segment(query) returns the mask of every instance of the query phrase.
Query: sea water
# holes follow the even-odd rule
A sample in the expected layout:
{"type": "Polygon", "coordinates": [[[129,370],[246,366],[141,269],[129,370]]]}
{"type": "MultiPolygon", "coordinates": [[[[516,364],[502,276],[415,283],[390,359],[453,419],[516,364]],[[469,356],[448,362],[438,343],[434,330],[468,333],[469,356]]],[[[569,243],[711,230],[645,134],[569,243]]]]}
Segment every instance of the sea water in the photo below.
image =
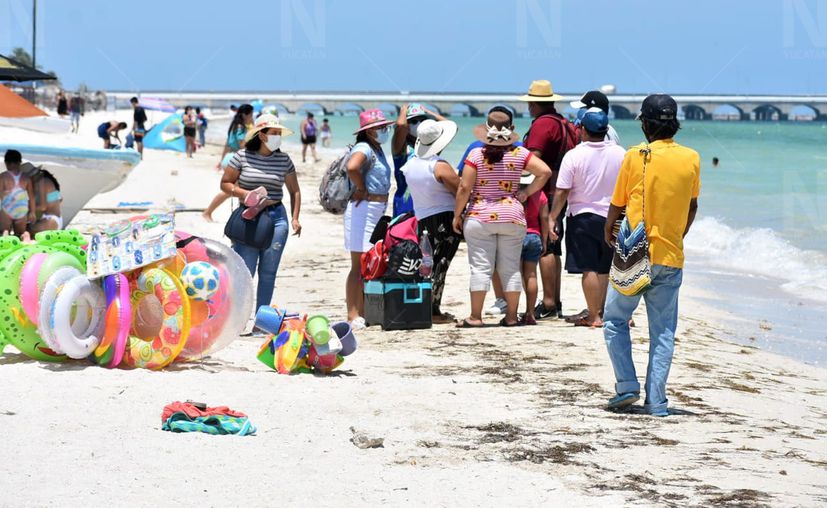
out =
{"type": "MultiPolygon", "coordinates": [[[[725,320],[733,339],[791,356],[810,363],[824,365],[827,359],[827,188],[827,123],[684,121],[675,140],[701,153],[702,186],[697,220],[686,240],[686,281],[705,292],[704,302],[719,311],[716,315],[729,316],[725,320]],[[713,156],[720,160],[717,168],[712,165],[713,156]]],[[[454,118],[459,126],[458,135],[442,155],[455,166],[468,144],[474,140],[472,129],[482,118],[454,118]]],[[[353,132],[359,123],[356,117],[329,116],[333,149],[339,151],[354,140],[353,132]]],[[[644,141],[639,121],[614,119],[613,124],[626,148],[644,141]]],[[[515,123],[518,133],[523,135],[531,119],[518,118],[515,123]]],[[[297,127],[301,118],[289,117],[284,120],[288,126],[297,127]]]]}

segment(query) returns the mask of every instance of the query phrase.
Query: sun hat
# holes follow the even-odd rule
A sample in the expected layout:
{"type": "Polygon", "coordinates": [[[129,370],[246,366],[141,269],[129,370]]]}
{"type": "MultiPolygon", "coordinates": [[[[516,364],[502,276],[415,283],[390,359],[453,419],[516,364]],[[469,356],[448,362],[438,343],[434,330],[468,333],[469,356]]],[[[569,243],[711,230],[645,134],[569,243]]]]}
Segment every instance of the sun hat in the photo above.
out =
{"type": "Polygon", "coordinates": [[[488,116],[486,122],[475,127],[473,131],[476,138],[488,145],[497,146],[510,146],[519,139],[518,134],[511,130],[512,124],[512,119],[506,113],[499,111],[492,111],[488,116]]]}
{"type": "Polygon", "coordinates": [[[384,126],[393,123],[393,121],[386,119],[383,112],[379,109],[370,109],[360,113],[359,118],[360,127],[353,133],[355,134],[372,128],[384,126]]]}
{"type": "Polygon", "coordinates": [[[265,129],[276,128],[282,130],[281,136],[288,136],[294,133],[292,130],[281,124],[279,119],[276,115],[268,114],[263,114],[256,119],[252,128],[247,131],[245,138],[245,143],[250,141],[254,137],[261,131],[265,129]]]}
{"type": "Polygon", "coordinates": [[[552,84],[547,80],[536,80],[531,83],[527,94],[519,97],[519,100],[529,102],[553,102],[563,100],[564,97],[553,92],[552,84]]]}
{"type": "Polygon", "coordinates": [[[523,170],[521,174],[520,183],[521,187],[523,185],[529,185],[534,182],[535,176],[535,175],[525,170],[523,170]]]}
{"type": "Polygon", "coordinates": [[[428,158],[441,152],[450,143],[457,133],[458,128],[456,123],[452,121],[437,121],[429,119],[421,122],[417,131],[418,137],[417,137],[414,149],[416,156],[422,158],[428,158]]]}
{"type": "Polygon", "coordinates": [[[406,119],[410,120],[410,119],[418,117],[424,117],[428,115],[423,104],[414,102],[408,104],[406,115],[406,119]]]}
{"type": "Polygon", "coordinates": [[[672,120],[676,118],[678,110],[678,106],[676,102],[671,96],[664,94],[653,94],[646,97],[643,102],[639,113],[636,118],[639,119],[643,118],[653,120],[672,120]]]}
{"type": "Polygon", "coordinates": [[[593,107],[587,109],[581,120],[581,124],[586,131],[592,134],[607,134],[609,122],[608,116],[600,107],[593,107]]]}
{"type": "Polygon", "coordinates": [[[609,112],[609,100],[607,96],[601,92],[596,90],[586,92],[579,100],[570,102],[571,107],[576,109],[597,107],[607,113],[609,112]]]}

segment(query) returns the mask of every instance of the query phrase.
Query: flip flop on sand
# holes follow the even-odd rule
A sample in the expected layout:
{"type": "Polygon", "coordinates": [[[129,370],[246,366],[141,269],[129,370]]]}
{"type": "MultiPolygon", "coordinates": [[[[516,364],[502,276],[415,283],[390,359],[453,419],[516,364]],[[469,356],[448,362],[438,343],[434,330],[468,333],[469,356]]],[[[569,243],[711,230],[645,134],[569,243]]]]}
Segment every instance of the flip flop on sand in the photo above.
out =
{"type": "Polygon", "coordinates": [[[451,323],[456,321],[456,317],[452,314],[443,312],[443,313],[436,315],[432,315],[432,324],[444,324],[451,323]]]}
{"type": "Polygon", "coordinates": [[[589,315],[589,313],[588,309],[585,309],[580,312],[574,315],[567,316],[563,319],[569,323],[574,323],[579,320],[589,315]]]}
{"type": "Polygon", "coordinates": [[[575,327],[583,327],[598,328],[602,328],[603,323],[597,324],[588,320],[588,316],[582,317],[576,321],[572,321],[575,327]]]}
{"type": "Polygon", "coordinates": [[[518,321],[514,323],[508,323],[506,318],[505,317],[500,320],[499,325],[499,326],[504,327],[517,327],[522,326],[522,322],[518,321]]]}
{"type": "Polygon", "coordinates": [[[607,408],[612,410],[617,409],[623,408],[633,404],[638,401],[640,397],[638,392],[626,392],[628,393],[619,394],[609,400],[607,408]]]}
{"type": "Polygon", "coordinates": [[[474,324],[468,321],[468,319],[463,319],[463,320],[457,323],[456,327],[459,328],[481,328],[485,325],[481,324],[474,324]]]}

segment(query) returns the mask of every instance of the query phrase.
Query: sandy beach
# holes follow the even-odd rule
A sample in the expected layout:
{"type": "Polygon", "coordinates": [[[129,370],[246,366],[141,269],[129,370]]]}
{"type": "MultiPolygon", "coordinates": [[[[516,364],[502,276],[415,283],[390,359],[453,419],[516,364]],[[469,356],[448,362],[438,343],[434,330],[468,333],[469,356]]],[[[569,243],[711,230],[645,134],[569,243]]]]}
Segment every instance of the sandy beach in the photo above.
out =
{"type": "MultiPolygon", "coordinates": [[[[577,328],[562,322],[543,322],[535,328],[459,330],[448,324],[421,331],[383,332],[375,327],[358,333],[359,349],[332,376],[277,375],[254,358],[263,337],[241,337],[219,353],[198,363],[178,364],[159,372],[102,369],[84,362],[53,364],[35,362],[9,347],[0,359],[0,423],[4,431],[0,444],[0,505],[6,506],[293,505],[569,505],[588,506],[651,505],[813,506],[827,503],[827,370],[722,339],[739,331],[725,330],[713,320],[716,314],[691,298],[704,290],[687,286],[682,297],[680,326],[669,388],[672,417],[655,419],[640,412],[618,414],[604,410],[614,379],[600,330],[577,328]],[[160,416],[164,404],[191,399],[247,412],[259,432],[252,438],[162,432],[160,416]],[[350,442],[353,429],[384,439],[384,448],[362,450],[350,442]]],[[[344,283],[349,263],[342,245],[342,219],[323,212],[317,201],[318,183],[334,152],[324,151],[322,163],[302,164],[299,148],[286,147],[296,164],[303,193],[302,236],[289,238],[278,276],[275,302],[292,310],[344,317],[344,283]]],[[[205,223],[200,214],[218,189],[218,147],[209,146],[188,161],[183,154],[150,150],[124,185],[91,201],[71,226],[83,230],[124,217],[115,210],[119,203],[148,201],[185,210],[175,216],[179,229],[221,241],[229,203],[216,212],[216,223],[205,223]]],[[[458,317],[468,313],[468,266],[464,245],[451,265],[443,306],[458,317]]],[[[638,375],[645,373],[648,343],[645,307],[641,305],[632,334],[638,375]]],[[[583,307],[579,277],[566,276],[562,285],[567,313],[583,307]]],[[[111,112],[85,116],[83,140],[88,144],[94,126],[111,112]]]]}

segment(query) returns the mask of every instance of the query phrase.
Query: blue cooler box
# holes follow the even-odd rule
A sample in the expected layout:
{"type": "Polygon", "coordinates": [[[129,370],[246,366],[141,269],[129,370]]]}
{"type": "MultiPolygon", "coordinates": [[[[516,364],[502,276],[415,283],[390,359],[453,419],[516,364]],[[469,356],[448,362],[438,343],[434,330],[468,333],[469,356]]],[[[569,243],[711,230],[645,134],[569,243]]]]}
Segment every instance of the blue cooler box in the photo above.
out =
{"type": "Polygon", "coordinates": [[[379,324],[385,330],[424,329],[432,327],[432,285],[430,281],[425,280],[413,282],[394,279],[379,279],[366,281],[364,290],[365,302],[365,319],[368,326],[379,324]]]}

